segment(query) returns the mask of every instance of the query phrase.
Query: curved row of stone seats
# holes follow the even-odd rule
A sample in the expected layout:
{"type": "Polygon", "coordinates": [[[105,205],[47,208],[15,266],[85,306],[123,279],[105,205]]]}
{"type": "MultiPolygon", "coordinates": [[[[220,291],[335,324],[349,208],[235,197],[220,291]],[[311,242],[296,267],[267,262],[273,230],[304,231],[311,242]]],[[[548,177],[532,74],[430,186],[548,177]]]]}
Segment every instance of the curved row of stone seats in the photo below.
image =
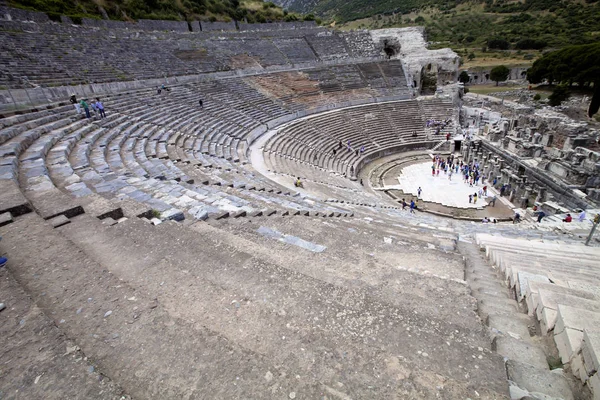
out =
{"type": "MultiPolygon", "coordinates": [[[[361,158],[390,147],[423,141],[424,121],[416,101],[404,101],[369,105],[345,109],[317,115],[292,124],[282,129],[267,142],[263,151],[294,161],[298,164],[305,164],[313,165],[325,171],[332,171],[341,175],[352,175],[355,171],[354,166],[361,158]],[[415,138],[412,133],[418,133],[415,138]]],[[[278,164],[277,157],[273,158],[269,156],[268,161],[272,170],[293,173],[293,170],[283,169],[278,164]]]]}
{"type": "Polygon", "coordinates": [[[528,313],[538,319],[543,335],[552,335],[563,364],[570,364],[573,373],[591,388],[595,398],[600,397],[597,355],[600,354],[600,343],[594,340],[600,332],[600,278],[598,277],[600,248],[549,242],[526,241],[482,234],[476,234],[477,244],[485,248],[487,256],[504,274],[510,284],[514,289],[518,299],[523,301],[527,306],[528,313]],[[588,338],[584,345],[584,337],[588,338]]]}
{"type": "Polygon", "coordinates": [[[148,33],[144,32],[109,34],[96,28],[63,24],[34,24],[16,21],[0,21],[0,48],[5,56],[0,61],[1,80],[10,88],[27,87],[27,81],[39,85],[65,85],[92,82],[157,78],[168,76],[189,75],[248,67],[290,66],[300,63],[328,62],[363,57],[381,58],[373,44],[369,47],[365,44],[351,50],[347,41],[350,37],[319,28],[297,30],[293,29],[267,35],[256,32],[229,33],[227,39],[215,34],[191,34],[172,32],[148,33]],[[133,57],[120,57],[115,54],[133,54],[133,57]],[[95,46],[87,46],[92,41],[95,46]]]}
{"type": "Polygon", "coordinates": [[[390,96],[409,98],[411,93],[407,83],[401,61],[396,60],[381,62],[365,62],[341,65],[333,65],[304,69],[300,71],[290,71],[253,76],[245,79],[252,82],[254,86],[281,100],[287,108],[293,111],[315,108],[327,103],[338,103],[370,98],[390,96]]]}
{"type": "MultiPolygon", "coordinates": [[[[36,159],[45,156],[52,142],[45,142],[42,146],[37,146],[24,156],[23,160],[28,170],[23,176],[19,171],[19,159],[39,138],[54,138],[70,130],[74,130],[80,127],[80,123],[75,121],[73,109],[70,105],[47,111],[41,111],[2,119],[2,124],[4,128],[0,130],[1,143],[0,148],[0,179],[2,187],[0,194],[0,206],[2,212],[9,212],[15,216],[31,211],[29,203],[21,191],[19,185],[19,179],[24,188],[32,189],[35,185],[34,177],[43,175],[45,170],[42,160],[36,159]]],[[[40,191],[46,186],[43,182],[38,182],[40,191]]],[[[49,216],[45,210],[44,215],[49,216]]]]}
{"type": "MultiPolygon", "coordinates": [[[[130,174],[142,178],[151,177],[160,180],[174,180],[190,184],[191,179],[170,161],[180,159],[179,154],[169,154],[169,149],[175,146],[177,139],[172,138],[184,135],[174,135],[173,131],[182,123],[181,118],[189,125],[192,121],[188,107],[181,107],[176,111],[166,106],[166,102],[161,101],[161,112],[149,110],[147,104],[140,107],[146,113],[131,119],[123,117],[107,124],[111,117],[101,122],[105,128],[85,137],[85,141],[74,143],[73,139],[81,138],[72,136],[64,138],[66,142],[57,146],[54,153],[58,157],[50,161],[51,174],[63,189],[68,190],[76,197],[88,195],[95,192],[105,195],[130,189],[120,178],[108,183],[106,179],[102,179],[102,173],[112,169],[117,176],[130,174]],[[98,147],[108,149],[106,154],[91,150],[89,145],[94,143],[99,139],[104,140],[98,147]],[[64,166],[64,159],[69,157],[69,153],[65,154],[66,148],[75,155],[72,166],[64,166]],[[149,159],[145,152],[153,147],[147,143],[155,143],[154,150],[150,152],[150,158],[160,156],[158,159],[149,159]],[[90,164],[89,155],[92,159],[91,164],[96,166],[94,174],[86,169],[90,164]],[[111,134],[105,130],[119,122],[111,134]],[[140,138],[135,132],[144,131],[144,136],[140,138]],[[82,176],[78,179],[74,171],[82,176]],[[108,156],[108,163],[102,160],[108,156]],[[156,125],[162,126],[159,130],[156,125]],[[108,135],[107,139],[102,135],[108,135]]],[[[152,200],[138,191],[148,192],[141,182],[133,181],[136,190],[125,193],[129,198],[152,200]]],[[[124,104],[114,104],[113,108],[135,114],[135,109],[130,108],[131,103],[136,104],[135,100],[127,99],[124,104]]],[[[278,202],[294,209],[302,209],[302,205],[288,200],[278,202]]],[[[156,194],[150,205],[162,212],[167,206],[156,201],[156,194]]],[[[177,106],[186,97],[178,96],[177,100],[169,101],[169,106],[177,106]]],[[[196,110],[195,114],[207,114],[202,110],[196,110]]],[[[263,203],[273,203],[275,202],[263,199],[263,203]]],[[[175,89],[170,96],[174,96],[177,91],[175,89]]],[[[257,181],[253,177],[247,181],[257,181]]],[[[272,193],[273,189],[265,189],[272,193]]],[[[254,196],[255,200],[261,196],[254,196]]]]}

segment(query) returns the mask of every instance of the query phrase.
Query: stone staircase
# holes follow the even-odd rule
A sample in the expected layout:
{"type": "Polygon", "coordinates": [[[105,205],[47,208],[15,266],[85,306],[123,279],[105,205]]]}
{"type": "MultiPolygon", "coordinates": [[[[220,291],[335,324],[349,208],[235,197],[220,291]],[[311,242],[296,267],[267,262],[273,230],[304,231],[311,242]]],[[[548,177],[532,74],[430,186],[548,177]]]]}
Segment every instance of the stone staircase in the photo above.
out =
{"type": "Polygon", "coordinates": [[[568,241],[513,238],[480,233],[475,233],[475,244],[463,239],[458,246],[467,259],[466,277],[478,302],[478,312],[482,319],[489,327],[493,336],[494,350],[505,358],[511,394],[513,398],[529,397],[539,399],[553,398],[560,399],[597,398],[599,394],[596,387],[594,339],[600,307],[597,301],[600,286],[597,278],[599,249],[586,247],[574,240],[568,241]],[[585,344],[587,359],[582,351],[584,336],[589,330],[591,336],[585,344]],[[486,252],[479,252],[479,247],[486,252]]]}

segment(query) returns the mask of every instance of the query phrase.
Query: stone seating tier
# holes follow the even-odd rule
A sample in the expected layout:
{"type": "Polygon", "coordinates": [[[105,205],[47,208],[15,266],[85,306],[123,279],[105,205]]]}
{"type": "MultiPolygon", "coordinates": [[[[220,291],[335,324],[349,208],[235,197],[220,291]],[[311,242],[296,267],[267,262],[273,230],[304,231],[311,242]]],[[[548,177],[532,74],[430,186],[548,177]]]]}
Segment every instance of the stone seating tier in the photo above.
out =
{"type": "MultiPolygon", "coordinates": [[[[320,62],[344,61],[359,57],[380,58],[373,49],[366,52],[356,50],[346,42],[354,38],[312,26],[276,31],[246,31],[229,33],[227,38],[222,33],[188,33],[159,31],[151,33],[122,31],[100,32],[95,28],[56,23],[34,24],[17,21],[0,21],[0,49],[5,55],[0,62],[0,85],[10,88],[27,88],[33,85],[55,86],[157,78],[208,73],[243,68],[263,68],[320,62]],[[130,54],[130,57],[120,57],[119,54],[130,54]],[[87,42],[93,42],[95,46],[87,46],[87,42]]],[[[178,26],[179,31],[185,22],[164,21],[178,26]]],[[[156,24],[161,21],[143,21],[143,24],[156,24]]],[[[118,21],[98,21],[93,23],[105,24],[118,21]]]]}

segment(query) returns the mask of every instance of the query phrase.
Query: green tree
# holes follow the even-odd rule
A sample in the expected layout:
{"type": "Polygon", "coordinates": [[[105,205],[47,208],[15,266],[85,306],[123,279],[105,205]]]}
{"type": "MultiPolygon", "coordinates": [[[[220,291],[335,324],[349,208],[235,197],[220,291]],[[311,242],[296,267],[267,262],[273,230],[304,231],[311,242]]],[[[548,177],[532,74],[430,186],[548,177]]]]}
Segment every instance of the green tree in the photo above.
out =
{"type": "Polygon", "coordinates": [[[563,101],[567,100],[570,95],[568,88],[566,85],[559,85],[554,88],[554,89],[551,95],[548,97],[549,103],[552,106],[556,106],[560,105],[563,101]]]}
{"type": "Polygon", "coordinates": [[[465,71],[462,71],[458,78],[459,82],[463,83],[464,84],[468,83],[470,80],[469,74],[465,71]]]}
{"type": "Polygon", "coordinates": [[[588,110],[588,115],[590,118],[600,109],[600,43],[593,43],[595,44],[568,46],[561,50],[548,53],[534,62],[533,66],[527,71],[527,78],[530,83],[540,83],[546,80],[550,83],[555,82],[561,84],[570,85],[577,82],[580,86],[588,86],[593,85],[594,91],[588,110]]]}
{"type": "Polygon", "coordinates": [[[508,50],[510,46],[510,44],[507,40],[501,39],[490,39],[487,44],[490,49],[508,50]]]}
{"type": "Polygon", "coordinates": [[[476,57],[474,53],[472,52],[467,56],[469,57],[467,57],[469,61],[472,61],[476,57]]]}
{"type": "Polygon", "coordinates": [[[498,86],[499,82],[502,81],[506,81],[508,78],[510,71],[507,67],[503,65],[500,65],[493,68],[490,73],[490,79],[496,82],[496,86],[498,86]]]}

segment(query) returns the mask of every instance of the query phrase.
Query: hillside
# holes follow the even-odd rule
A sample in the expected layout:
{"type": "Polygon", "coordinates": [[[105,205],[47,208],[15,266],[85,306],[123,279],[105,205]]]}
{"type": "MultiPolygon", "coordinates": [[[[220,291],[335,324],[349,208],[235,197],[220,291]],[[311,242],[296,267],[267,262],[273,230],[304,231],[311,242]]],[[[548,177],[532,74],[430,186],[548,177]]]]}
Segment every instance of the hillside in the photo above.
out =
{"type": "Polygon", "coordinates": [[[344,30],[361,28],[370,29],[424,25],[432,47],[451,47],[460,54],[465,62],[471,65],[492,65],[504,62],[512,64],[529,64],[545,50],[561,48],[567,45],[592,43],[600,40],[600,1],[525,0],[521,2],[506,0],[465,1],[457,0],[450,2],[438,0],[407,0],[400,2],[389,0],[281,0],[278,2],[291,10],[310,11],[327,20],[336,22],[336,26],[344,30]]]}
{"type": "Polygon", "coordinates": [[[290,21],[302,19],[301,15],[289,13],[273,3],[260,0],[66,0],[62,1],[48,0],[7,0],[9,6],[44,12],[48,13],[50,17],[58,20],[61,15],[67,15],[75,20],[85,17],[123,20],[136,19],[191,20],[199,19],[204,20],[247,20],[251,23],[256,22],[264,22],[285,20],[290,21]]]}

